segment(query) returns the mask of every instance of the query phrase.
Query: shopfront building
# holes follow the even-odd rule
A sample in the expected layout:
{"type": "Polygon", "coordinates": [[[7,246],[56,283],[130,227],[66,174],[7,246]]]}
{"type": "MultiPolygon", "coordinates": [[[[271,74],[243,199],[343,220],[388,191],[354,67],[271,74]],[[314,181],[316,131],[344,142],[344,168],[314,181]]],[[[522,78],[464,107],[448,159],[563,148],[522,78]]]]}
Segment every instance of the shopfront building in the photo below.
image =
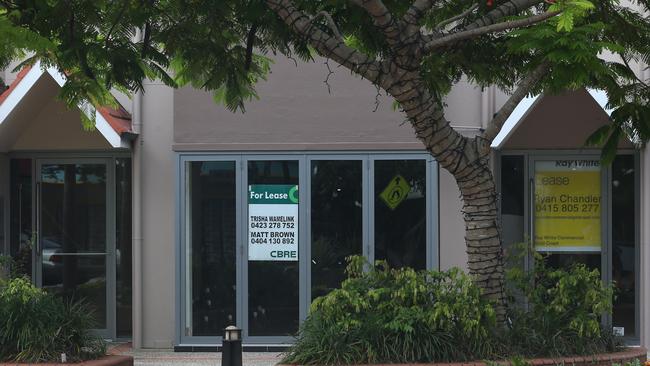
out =
{"type": "Polygon", "coordinates": [[[585,90],[556,96],[540,96],[534,100],[522,118],[508,131],[503,132],[504,138],[497,142],[504,244],[512,250],[515,243],[530,242],[530,254],[522,264],[526,269],[533,266],[532,256],[534,252],[542,254],[550,267],[565,268],[575,263],[581,263],[600,272],[604,282],[614,284],[615,294],[613,316],[605,320],[611,323],[616,334],[623,336],[631,344],[638,344],[640,335],[640,204],[641,199],[640,154],[628,140],[621,140],[618,153],[610,165],[601,163],[600,151],[583,147],[587,136],[608,121],[605,96],[602,92],[585,90]]]}
{"type": "MultiPolygon", "coordinates": [[[[155,82],[145,83],[145,93],[123,103],[127,111],[101,118],[129,117],[128,129],[108,123],[91,132],[82,132],[79,111],[69,111],[54,97],[60,85],[52,74],[33,75],[33,86],[7,94],[22,97],[0,103],[0,152],[0,247],[22,261],[36,284],[53,291],[83,294],[94,302],[101,325],[98,332],[112,339],[132,339],[136,348],[172,348],[180,351],[209,350],[220,344],[223,327],[233,324],[242,328],[245,346],[262,348],[290,344],[313,299],[337,287],[344,277],[345,256],[362,255],[370,260],[385,259],[391,266],[424,269],[468,268],[460,196],[454,178],[436,164],[389,101],[364,81],[339,72],[329,77],[331,92],[321,83],[327,72],[320,63],[296,65],[288,60],[277,60],[269,80],[259,85],[260,100],[249,103],[245,114],[228,112],[207,93],[190,88],[174,90],[155,82]]],[[[611,322],[628,343],[648,345],[650,332],[650,253],[646,228],[650,226],[650,162],[645,151],[624,140],[612,165],[600,164],[600,151],[583,147],[586,136],[609,120],[602,92],[581,91],[563,95],[528,98],[521,103],[494,144],[494,169],[499,189],[502,233],[507,252],[520,242],[531,243],[527,258],[521,265],[531,269],[533,251],[549,255],[549,264],[559,267],[578,262],[600,271],[604,281],[615,283],[617,295],[611,322]]],[[[508,97],[494,88],[479,89],[462,82],[448,97],[447,117],[463,134],[476,134],[508,97]]]]}

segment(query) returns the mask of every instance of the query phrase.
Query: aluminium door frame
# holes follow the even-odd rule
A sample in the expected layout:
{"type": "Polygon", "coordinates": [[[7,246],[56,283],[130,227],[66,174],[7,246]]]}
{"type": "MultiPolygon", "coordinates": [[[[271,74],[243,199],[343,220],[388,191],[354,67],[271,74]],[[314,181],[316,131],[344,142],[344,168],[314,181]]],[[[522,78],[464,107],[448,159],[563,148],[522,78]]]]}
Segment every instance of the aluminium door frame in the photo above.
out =
{"type": "Polygon", "coordinates": [[[42,249],[41,238],[42,211],[41,192],[42,169],[43,165],[54,164],[103,164],[106,168],[106,181],[105,185],[106,195],[106,215],[105,219],[106,241],[104,253],[66,253],[70,255],[87,256],[98,256],[103,255],[105,260],[106,294],[105,304],[106,308],[106,328],[94,330],[98,335],[110,339],[116,338],[116,282],[115,253],[116,249],[115,226],[115,157],[67,157],[33,157],[32,211],[33,225],[35,229],[37,245],[32,250],[32,274],[34,282],[38,287],[42,287],[42,249]]]}
{"type": "Polygon", "coordinates": [[[242,195],[240,201],[242,208],[240,217],[241,221],[242,254],[241,261],[243,283],[242,284],[242,335],[247,343],[270,344],[280,344],[291,343],[294,338],[293,336],[250,336],[248,313],[249,313],[249,284],[248,267],[249,263],[248,256],[248,201],[246,192],[248,192],[248,163],[252,161],[298,161],[298,188],[299,195],[298,218],[298,324],[306,317],[306,310],[309,304],[304,294],[307,282],[308,263],[309,259],[306,256],[306,236],[307,226],[303,224],[307,222],[308,215],[306,202],[308,202],[307,191],[301,187],[309,185],[308,180],[307,158],[305,154],[295,154],[269,153],[267,154],[242,154],[241,185],[242,195]]]}
{"type": "Polygon", "coordinates": [[[428,153],[391,151],[280,151],[266,152],[261,151],[235,152],[176,152],[176,244],[176,314],[175,346],[197,346],[211,344],[216,345],[222,343],[222,336],[187,336],[185,330],[189,325],[186,318],[187,306],[186,292],[187,260],[187,225],[185,213],[188,193],[186,164],[193,161],[233,161],[236,165],[235,179],[236,191],[236,214],[238,219],[236,223],[237,277],[236,322],[243,330],[244,344],[286,344],[294,339],[290,336],[248,336],[248,287],[247,224],[247,201],[246,196],[248,180],[247,161],[268,161],[289,160],[298,161],[299,191],[299,319],[301,323],[307,317],[311,296],[311,272],[310,259],[311,221],[309,220],[311,207],[311,162],[321,160],[353,160],[362,162],[363,216],[363,254],[371,259],[375,249],[370,237],[374,232],[374,223],[371,219],[371,213],[374,208],[374,202],[371,198],[374,191],[374,161],[383,160],[425,160],[427,193],[431,196],[427,199],[427,269],[439,269],[439,178],[437,162],[428,153]]]}
{"type": "Polygon", "coordinates": [[[235,321],[243,329],[243,316],[242,312],[243,302],[242,290],[243,278],[242,268],[243,252],[241,213],[242,208],[241,201],[243,196],[242,189],[242,154],[188,154],[179,156],[177,168],[177,178],[178,176],[176,195],[176,238],[178,245],[176,245],[177,262],[176,269],[176,330],[175,334],[176,344],[221,344],[223,336],[200,336],[188,335],[186,330],[192,326],[188,323],[187,314],[189,302],[191,302],[191,296],[184,296],[192,289],[188,284],[188,277],[189,249],[188,235],[191,235],[191,230],[188,230],[187,213],[188,184],[187,164],[193,162],[235,162],[235,213],[236,217],[235,224],[235,266],[236,270],[235,321]]]}

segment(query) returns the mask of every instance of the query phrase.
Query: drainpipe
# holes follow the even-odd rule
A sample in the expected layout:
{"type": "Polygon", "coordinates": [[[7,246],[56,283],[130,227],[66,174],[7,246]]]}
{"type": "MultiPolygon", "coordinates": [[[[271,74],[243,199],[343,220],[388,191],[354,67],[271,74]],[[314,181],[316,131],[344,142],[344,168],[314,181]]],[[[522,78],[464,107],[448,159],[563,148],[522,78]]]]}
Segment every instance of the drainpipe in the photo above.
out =
{"type": "MultiPolygon", "coordinates": [[[[132,344],[134,349],[138,349],[142,348],[142,325],[143,303],[142,268],[143,264],[142,255],[143,234],[142,189],[143,172],[142,163],[143,136],[142,101],[143,91],[138,91],[134,93],[132,101],[132,128],[137,137],[133,145],[133,163],[132,167],[133,171],[132,206],[133,228],[132,251],[133,254],[132,271],[132,344]]],[[[141,41],[143,36],[141,30],[137,28],[136,33],[136,40],[141,41]]]]}

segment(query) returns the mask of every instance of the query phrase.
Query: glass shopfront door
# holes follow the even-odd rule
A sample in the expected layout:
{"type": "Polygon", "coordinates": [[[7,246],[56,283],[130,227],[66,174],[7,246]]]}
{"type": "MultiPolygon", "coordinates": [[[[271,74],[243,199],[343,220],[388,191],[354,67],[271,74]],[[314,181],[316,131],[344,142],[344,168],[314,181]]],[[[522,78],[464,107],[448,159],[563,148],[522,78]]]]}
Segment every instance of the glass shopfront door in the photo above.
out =
{"type": "Polygon", "coordinates": [[[90,307],[96,320],[96,325],[102,334],[110,335],[109,324],[113,324],[113,313],[108,309],[113,309],[114,297],[109,295],[113,284],[106,279],[112,278],[113,268],[107,264],[112,263],[113,250],[109,246],[109,204],[110,200],[108,187],[112,184],[107,161],[102,159],[95,160],[37,160],[36,195],[36,217],[37,227],[34,250],[36,259],[36,283],[46,290],[68,299],[83,299],[90,307]]]}
{"type": "Polygon", "coordinates": [[[339,287],[345,276],[346,256],[364,255],[371,261],[378,259],[387,260],[393,267],[437,268],[437,220],[435,216],[437,171],[434,160],[425,154],[348,154],[210,154],[204,155],[180,154],[180,223],[179,330],[177,345],[219,343],[226,325],[240,325],[246,343],[275,344],[291,342],[313,299],[339,287]]]}
{"type": "MultiPolygon", "coordinates": [[[[504,244],[507,251],[514,245],[530,240],[535,251],[544,254],[549,265],[556,268],[563,268],[580,262],[592,269],[599,269],[604,282],[614,284],[613,315],[604,319],[613,326],[616,333],[623,336],[631,344],[638,344],[639,338],[639,217],[639,179],[638,156],[633,152],[623,152],[616,156],[611,165],[602,165],[599,153],[506,152],[501,156],[499,168],[501,201],[500,209],[504,244]]],[[[530,255],[521,264],[523,268],[531,268],[533,261],[530,255]]]]}

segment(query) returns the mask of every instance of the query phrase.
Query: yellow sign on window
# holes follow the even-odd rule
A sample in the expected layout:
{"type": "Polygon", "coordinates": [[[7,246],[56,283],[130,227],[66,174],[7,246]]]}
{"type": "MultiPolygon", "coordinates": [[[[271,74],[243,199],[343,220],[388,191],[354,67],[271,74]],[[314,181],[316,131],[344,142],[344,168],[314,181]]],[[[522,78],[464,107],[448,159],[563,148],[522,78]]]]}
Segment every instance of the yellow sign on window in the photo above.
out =
{"type": "Polygon", "coordinates": [[[599,252],[602,246],[601,229],[601,169],[599,160],[557,160],[555,161],[540,161],[535,163],[535,211],[534,242],[536,250],[540,251],[569,252],[599,252]]]}
{"type": "Polygon", "coordinates": [[[404,177],[398,174],[392,179],[387,186],[379,195],[383,202],[392,210],[393,210],[406,199],[410,191],[411,187],[404,177]]]}

